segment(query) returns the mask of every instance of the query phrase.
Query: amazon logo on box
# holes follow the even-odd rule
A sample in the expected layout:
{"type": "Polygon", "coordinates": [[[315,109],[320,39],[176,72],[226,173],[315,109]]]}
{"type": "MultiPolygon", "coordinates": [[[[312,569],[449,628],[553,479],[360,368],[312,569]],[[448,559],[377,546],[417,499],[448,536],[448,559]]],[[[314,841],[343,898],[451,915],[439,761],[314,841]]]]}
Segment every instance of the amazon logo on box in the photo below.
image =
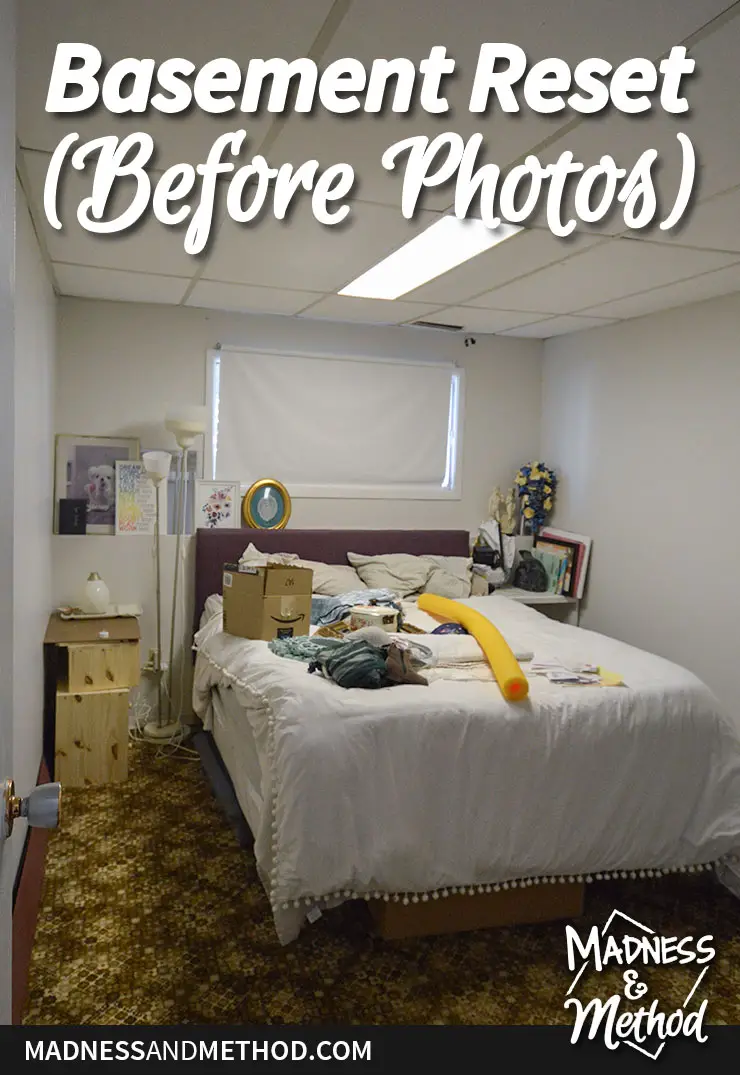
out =
{"type": "Polygon", "coordinates": [[[309,634],[313,572],[307,568],[269,563],[262,566],[224,565],[223,607],[225,631],[235,636],[264,641],[309,634]]]}

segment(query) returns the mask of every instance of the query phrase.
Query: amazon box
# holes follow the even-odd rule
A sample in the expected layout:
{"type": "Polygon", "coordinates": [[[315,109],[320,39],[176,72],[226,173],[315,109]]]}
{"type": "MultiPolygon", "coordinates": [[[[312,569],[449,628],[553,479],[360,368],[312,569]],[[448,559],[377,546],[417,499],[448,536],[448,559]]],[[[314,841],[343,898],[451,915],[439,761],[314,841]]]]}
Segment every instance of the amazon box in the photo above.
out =
{"type": "Polygon", "coordinates": [[[246,564],[225,564],[223,572],[223,613],[224,631],[236,636],[266,641],[309,634],[313,573],[310,569],[280,564],[269,564],[257,567],[246,564]]]}

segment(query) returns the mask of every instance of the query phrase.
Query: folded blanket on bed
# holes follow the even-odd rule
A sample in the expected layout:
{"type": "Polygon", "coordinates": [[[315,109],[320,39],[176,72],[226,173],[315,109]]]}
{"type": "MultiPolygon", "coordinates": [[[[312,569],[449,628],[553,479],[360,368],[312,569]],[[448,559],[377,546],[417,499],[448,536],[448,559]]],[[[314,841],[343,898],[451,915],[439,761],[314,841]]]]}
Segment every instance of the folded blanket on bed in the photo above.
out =
{"type": "MultiPolygon", "coordinates": [[[[432,652],[434,666],[453,666],[475,664],[486,662],[486,658],[480,645],[472,635],[436,634],[425,634],[422,643],[432,652]]],[[[532,660],[533,651],[519,641],[506,639],[518,661],[524,661],[532,660]]]]}

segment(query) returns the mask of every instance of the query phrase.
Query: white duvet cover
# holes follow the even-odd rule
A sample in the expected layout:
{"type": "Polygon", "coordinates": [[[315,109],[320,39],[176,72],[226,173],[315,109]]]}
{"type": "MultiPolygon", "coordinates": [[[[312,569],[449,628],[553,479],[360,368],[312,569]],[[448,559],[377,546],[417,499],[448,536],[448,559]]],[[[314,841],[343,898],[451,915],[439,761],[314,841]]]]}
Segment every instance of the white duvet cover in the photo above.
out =
{"type": "Polygon", "coordinates": [[[229,683],[246,709],[255,739],[265,744],[264,807],[254,845],[259,869],[271,899],[279,938],[285,944],[296,936],[310,907],[356,896],[435,898],[453,888],[470,890],[514,880],[591,876],[615,871],[670,870],[715,862],[740,848],[740,718],[724,711],[706,686],[684,668],[599,634],[561,624],[527,607],[494,595],[463,602],[488,615],[515,649],[530,650],[536,658],[596,664],[623,675],[626,687],[561,686],[532,675],[527,701],[506,703],[495,681],[433,679],[429,686],[399,686],[379,690],[345,689],[308,672],[306,664],[274,656],[264,642],[243,640],[223,633],[218,612],[199,634],[193,704],[208,728],[211,720],[211,689],[229,683]]]}

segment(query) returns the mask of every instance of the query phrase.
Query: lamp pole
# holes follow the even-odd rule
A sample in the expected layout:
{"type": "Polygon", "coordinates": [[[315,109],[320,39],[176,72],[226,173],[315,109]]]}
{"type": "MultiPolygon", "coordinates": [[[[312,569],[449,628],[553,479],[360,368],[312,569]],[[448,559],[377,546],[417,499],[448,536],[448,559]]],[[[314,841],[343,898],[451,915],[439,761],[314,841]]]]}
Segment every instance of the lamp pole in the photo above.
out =
{"type": "Polygon", "coordinates": [[[180,451],[177,472],[175,523],[176,540],[169,645],[169,662],[167,670],[167,699],[164,723],[160,722],[151,731],[152,737],[164,740],[174,738],[180,726],[180,717],[173,717],[175,641],[182,533],[184,526],[184,483],[187,453],[194,443],[197,436],[205,433],[208,425],[208,413],[205,405],[185,406],[180,405],[172,409],[164,420],[165,429],[173,435],[180,451]]]}
{"type": "Polygon", "coordinates": [[[183,527],[184,473],[186,453],[193,441],[189,439],[183,438],[177,441],[181,451],[178,466],[176,508],[176,540],[173,585],[173,595],[171,615],[167,699],[167,719],[165,723],[169,725],[172,719],[172,715],[174,680],[174,659],[178,582],[180,571],[180,559],[181,537],[183,527]]]}
{"type": "Polygon", "coordinates": [[[155,487],[156,508],[155,513],[155,563],[156,585],[156,653],[154,669],[157,681],[157,720],[148,722],[143,730],[147,737],[155,739],[164,737],[163,729],[163,683],[161,621],[161,506],[162,484],[169,476],[171,464],[171,454],[166,452],[153,451],[143,453],[142,459],[147,475],[155,487]]]}
{"type": "Polygon", "coordinates": [[[162,687],[162,649],[161,626],[161,547],[160,512],[161,478],[155,483],[156,493],[155,548],[156,554],[156,645],[157,709],[157,723],[160,727],[163,722],[162,687]]]}

